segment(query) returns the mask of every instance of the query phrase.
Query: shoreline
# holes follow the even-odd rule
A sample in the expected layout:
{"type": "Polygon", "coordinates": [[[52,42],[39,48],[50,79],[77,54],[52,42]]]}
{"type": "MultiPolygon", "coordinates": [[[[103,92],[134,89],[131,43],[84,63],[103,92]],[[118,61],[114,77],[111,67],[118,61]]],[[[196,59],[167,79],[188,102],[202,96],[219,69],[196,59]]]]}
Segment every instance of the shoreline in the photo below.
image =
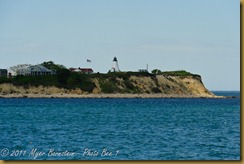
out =
{"type": "Polygon", "coordinates": [[[127,94],[129,93],[121,94],[67,94],[63,93],[55,94],[18,94],[14,93],[16,94],[0,94],[0,98],[237,98],[233,96],[225,96],[207,95],[186,95],[168,94],[127,94]]]}

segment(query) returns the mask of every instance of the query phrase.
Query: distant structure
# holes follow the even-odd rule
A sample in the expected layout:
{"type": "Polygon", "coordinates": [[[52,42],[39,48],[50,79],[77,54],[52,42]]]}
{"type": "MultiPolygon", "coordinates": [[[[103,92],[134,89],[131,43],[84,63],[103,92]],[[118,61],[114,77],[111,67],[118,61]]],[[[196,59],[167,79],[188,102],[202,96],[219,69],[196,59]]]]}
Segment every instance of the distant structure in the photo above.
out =
{"type": "Polygon", "coordinates": [[[120,71],[117,58],[115,57],[114,56],[112,67],[110,71],[113,72],[120,72],[120,71]]]}
{"type": "Polygon", "coordinates": [[[148,72],[148,70],[146,69],[140,69],[137,71],[142,72],[148,72]]]}
{"type": "Polygon", "coordinates": [[[7,77],[7,69],[0,69],[0,77],[7,77]]]}
{"type": "Polygon", "coordinates": [[[140,69],[137,71],[142,72],[148,72],[148,63],[146,66],[146,69],[140,69]]]}
{"type": "Polygon", "coordinates": [[[80,68],[70,68],[68,69],[72,72],[75,72],[83,74],[92,74],[94,72],[93,69],[89,68],[82,68],[78,67],[80,68]]]}
{"type": "Polygon", "coordinates": [[[19,65],[11,67],[10,68],[8,71],[8,77],[10,78],[14,76],[21,75],[28,76],[32,76],[47,75],[51,75],[55,74],[55,72],[51,70],[47,69],[47,68],[40,64],[36,65],[22,64],[23,65],[19,65]]]}
{"type": "Polygon", "coordinates": [[[18,64],[20,65],[13,66],[8,69],[8,71],[9,77],[13,77],[19,75],[25,75],[25,73],[29,66],[30,68],[31,64],[18,64]]]}
{"type": "Polygon", "coordinates": [[[26,75],[36,76],[43,75],[50,75],[55,74],[54,72],[39,64],[40,65],[36,65],[28,67],[26,71],[26,75]]]}
{"type": "Polygon", "coordinates": [[[81,72],[85,74],[92,74],[93,73],[93,69],[89,68],[80,68],[81,72]]]}

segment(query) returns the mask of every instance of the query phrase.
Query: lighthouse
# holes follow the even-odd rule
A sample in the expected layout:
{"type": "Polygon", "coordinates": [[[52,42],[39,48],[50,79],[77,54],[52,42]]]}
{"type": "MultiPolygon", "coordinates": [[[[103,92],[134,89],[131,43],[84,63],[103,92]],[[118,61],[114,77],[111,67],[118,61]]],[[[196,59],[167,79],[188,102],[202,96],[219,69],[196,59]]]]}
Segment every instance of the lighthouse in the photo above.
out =
{"type": "Polygon", "coordinates": [[[115,57],[114,57],[112,66],[111,71],[112,72],[120,72],[117,58],[115,57]]]}

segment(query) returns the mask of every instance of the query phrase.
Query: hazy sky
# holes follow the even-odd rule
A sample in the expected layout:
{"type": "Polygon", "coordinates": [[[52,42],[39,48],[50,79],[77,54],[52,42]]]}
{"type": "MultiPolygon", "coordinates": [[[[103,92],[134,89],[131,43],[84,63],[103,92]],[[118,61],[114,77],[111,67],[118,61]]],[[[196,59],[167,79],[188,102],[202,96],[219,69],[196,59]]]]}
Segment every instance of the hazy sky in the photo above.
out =
{"type": "Polygon", "coordinates": [[[207,88],[211,90],[240,90],[240,0],[0,0],[0,68],[8,68],[11,66],[19,64],[36,64],[51,60],[56,63],[65,65],[67,67],[92,67],[95,72],[106,72],[112,67],[112,61],[115,55],[118,59],[121,71],[136,71],[149,65],[149,70],[156,68],[163,71],[184,70],[201,75],[204,83],[207,88]],[[92,63],[87,63],[85,59],[90,59],[92,63]]]}

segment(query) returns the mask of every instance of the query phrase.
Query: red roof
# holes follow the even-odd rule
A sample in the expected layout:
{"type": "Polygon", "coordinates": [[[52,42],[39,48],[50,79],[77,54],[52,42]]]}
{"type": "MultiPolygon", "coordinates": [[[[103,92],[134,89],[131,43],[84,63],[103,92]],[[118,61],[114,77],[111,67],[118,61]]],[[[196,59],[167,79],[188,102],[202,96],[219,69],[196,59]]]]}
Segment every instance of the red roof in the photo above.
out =
{"type": "Polygon", "coordinates": [[[81,71],[86,72],[92,72],[94,71],[90,68],[80,68],[81,71]]]}
{"type": "Polygon", "coordinates": [[[77,68],[69,68],[70,71],[73,71],[77,68]]]}

